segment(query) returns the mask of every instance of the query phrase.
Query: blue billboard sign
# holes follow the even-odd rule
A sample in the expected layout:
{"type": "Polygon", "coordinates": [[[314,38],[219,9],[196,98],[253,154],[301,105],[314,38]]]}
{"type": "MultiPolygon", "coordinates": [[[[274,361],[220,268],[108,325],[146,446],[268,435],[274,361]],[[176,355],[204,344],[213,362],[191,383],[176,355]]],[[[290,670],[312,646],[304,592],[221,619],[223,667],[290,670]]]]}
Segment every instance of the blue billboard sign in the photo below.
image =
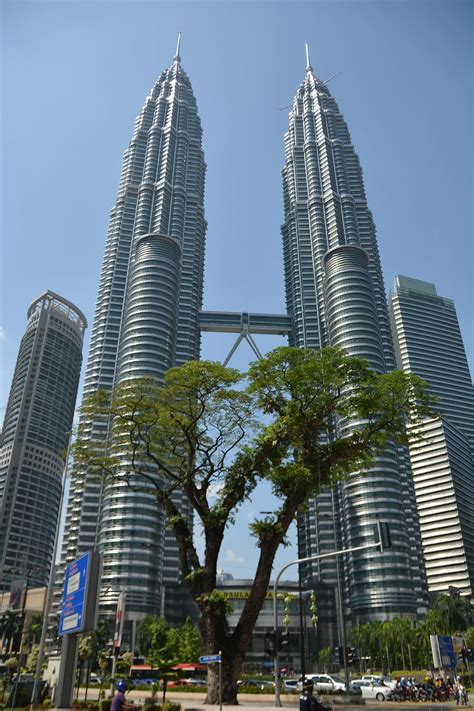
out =
{"type": "Polygon", "coordinates": [[[59,626],[59,635],[81,632],[83,630],[85,622],[85,610],[87,598],[87,591],[91,554],[88,552],[80,558],[69,565],[66,569],[62,603],[59,626]]]}

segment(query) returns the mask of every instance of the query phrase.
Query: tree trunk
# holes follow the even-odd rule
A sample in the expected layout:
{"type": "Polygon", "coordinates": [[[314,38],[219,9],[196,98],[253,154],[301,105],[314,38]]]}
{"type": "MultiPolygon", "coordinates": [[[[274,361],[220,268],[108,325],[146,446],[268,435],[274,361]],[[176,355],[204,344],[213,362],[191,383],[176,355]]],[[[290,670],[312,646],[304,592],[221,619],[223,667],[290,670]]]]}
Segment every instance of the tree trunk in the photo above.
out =
{"type": "MultiPolygon", "coordinates": [[[[231,656],[223,655],[221,674],[222,680],[222,702],[226,705],[238,705],[237,694],[237,682],[240,676],[241,669],[243,660],[237,656],[233,658],[231,656]]],[[[208,671],[208,681],[207,694],[204,704],[219,704],[220,697],[219,682],[219,664],[210,664],[208,671]]]]}

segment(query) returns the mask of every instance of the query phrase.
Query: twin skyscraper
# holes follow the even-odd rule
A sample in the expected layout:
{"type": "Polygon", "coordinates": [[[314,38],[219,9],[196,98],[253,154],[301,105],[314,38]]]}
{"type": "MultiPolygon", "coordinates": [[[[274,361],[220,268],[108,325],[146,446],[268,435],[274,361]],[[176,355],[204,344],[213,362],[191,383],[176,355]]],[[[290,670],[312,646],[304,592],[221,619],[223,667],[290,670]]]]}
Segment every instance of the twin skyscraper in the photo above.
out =
{"type": "MultiPolygon", "coordinates": [[[[361,168],[345,121],[325,82],[316,77],[308,57],[305,76],[294,97],[285,138],[283,237],[287,315],[202,312],[205,237],[204,192],[206,166],[202,146],[202,128],[190,81],[182,67],[179,43],[171,66],[162,73],[137,116],[131,141],[125,152],[117,200],[111,212],[85,379],[84,398],[100,388],[110,388],[126,379],[151,374],[160,380],[169,367],[199,358],[201,330],[238,331],[251,338],[252,332],[288,334],[290,345],[314,348],[333,344],[367,360],[378,373],[394,369],[395,358],[374,222],[366,200],[361,168]]],[[[346,619],[353,624],[401,615],[416,619],[427,607],[427,588],[415,492],[408,452],[391,444],[369,472],[357,474],[311,501],[298,523],[299,554],[304,557],[371,542],[376,519],[389,521],[394,547],[382,557],[363,551],[346,557],[338,566],[330,559],[306,566],[303,571],[306,586],[318,589],[322,633],[330,644],[336,623],[337,593],[346,619]]],[[[75,464],[72,471],[61,563],[63,567],[98,544],[103,562],[100,604],[102,613],[113,616],[120,592],[127,591],[127,636],[133,645],[133,625],[147,614],[165,614],[171,623],[183,617],[188,598],[181,584],[176,542],[152,493],[131,491],[125,483],[101,482],[75,464]]],[[[106,423],[82,421],[90,439],[108,440],[106,423]]]]}
{"type": "MultiPolygon", "coordinates": [[[[132,137],[124,156],[118,196],[111,214],[85,381],[85,397],[99,388],[109,388],[123,379],[152,373],[160,379],[170,366],[199,358],[206,222],[204,216],[204,184],[206,167],[202,146],[202,128],[190,82],[182,66],[179,45],[171,66],[161,74],[137,117],[132,137]]],[[[386,301],[373,221],[366,201],[361,169],[345,122],[325,83],[318,79],[307,61],[306,75],[293,100],[285,142],[283,234],[287,307],[291,325],[290,344],[316,348],[331,343],[366,358],[381,373],[395,366],[386,301]]],[[[335,492],[323,494],[300,523],[300,547],[305,556],[335,548],[333,530],[346,546],[363,544],[373,537],[373,523],[378,517],[391,522],[394,552],[380,560],[363,554],[350,557],[342,572],[346,606],[355,622],[400,613],[414,616],[425,601],[422,558],[412,480],[404,454],[392,447],[381,457],[371,475],[354,476],[335,492]],[[318,512],[337,517],[335,523],[318,512]]],[[[72,474],[62,561],[67,564],[98,542],[103,558],[101,608],[112,615],[120,589],[127,590],[127,617],[139,619],[143,614],[164,611],[171,620],[182,610],[177,549],[152,495],[135,494],[124,484],[103,485],[76,466],[72,474]]],[[[336,573],[334,565],[328,564],[322,569],[308,567],[306,575],[333,589],[336,573]]],[[[107,438],[102,423],[90,423],[90,437],[107,438]]]]}

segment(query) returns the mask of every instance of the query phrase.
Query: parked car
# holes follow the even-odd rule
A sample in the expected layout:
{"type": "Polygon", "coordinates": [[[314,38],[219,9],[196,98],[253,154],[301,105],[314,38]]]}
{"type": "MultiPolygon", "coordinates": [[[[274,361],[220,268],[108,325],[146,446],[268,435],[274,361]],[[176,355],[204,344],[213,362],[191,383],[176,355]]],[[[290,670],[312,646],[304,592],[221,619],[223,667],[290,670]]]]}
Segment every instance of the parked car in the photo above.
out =
{"type": "Polygon", "coordinates": [[[237,685],[238,688],[243,687],[250,687],[262,689],[274,689],[276,684],[272,681],[257,679],[245,679],[243,680],[238,680],[237,685]]]}
{"type": "Polygon", "coordinates": [[[192,681],[189,679],[180,678],[182,679],[178,679],[172,680],[167,683],[167,687],[170,688],[189,686],[192,684],[192,681]]]}
{"type": "Polygon", "coordinates": [[[306,675],[304,680],[313,682],[314,691],[345,692],[346,688],[344,681],[337,676],[324,674],[316,674],[312,675],[306,675]]]}
{"type": "Polygon", "coordinates": [[[298,691],[300,690],[302,685],[300,680],[297,678],[289,678],[287,679],[283,679],[283,689],[286,691],[298,691]]]}
{"type": "Polygon", "coordinates": [[[96,673],[92,672],[91,672],[89,676],[89,683],[92,684],[101,684],[101,677],[99,677],[96,673]]]}
{"type": "Polygon", "coordinates": [[[352,695],[361,695],[361,684],[366,684],[360,680],[354,680],[356,681],[351,681],[349,687],[349,693],[352,695]]]}
{"type": "Polygon", "coordinates": [[[207,681],[206,679],[198,678],[188,678],[184,680],[190,683],[188,684],[194,686],[207,687],[207,681]]]}

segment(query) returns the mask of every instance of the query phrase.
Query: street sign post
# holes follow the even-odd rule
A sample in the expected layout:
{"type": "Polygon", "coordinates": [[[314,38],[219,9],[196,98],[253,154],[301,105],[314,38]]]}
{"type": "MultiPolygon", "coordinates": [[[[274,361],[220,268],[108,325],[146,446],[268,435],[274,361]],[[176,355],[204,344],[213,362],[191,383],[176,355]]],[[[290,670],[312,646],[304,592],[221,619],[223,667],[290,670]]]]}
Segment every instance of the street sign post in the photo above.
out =
{"type": "Polygon", "coordinates": [[[55,705],[60,708],[70,708],[72,701],[78,647],[78,637],[79,633],[93,630],[95,626],[99,582],[100,576],[100,554],[94,550],[89,552],[66,567],[62,604],[60,616],[59,633],[63,638],[60,669],[55,697],[55,705]]]}
{"type": "Polygon", "coordinates": [[[201,656],[199,658],[199,662],[202,664],[221,663],[221,658],[220,654],[215,654],[217,655],[213,655],[201,656]]]}
{"type": "Polygon", "coordinates": [[[219,703],[220,711],[222,711],[222,653],[221,651],[217,654],[200,656],[198,661],[202,664],[208,664],[219,663],[219,703]]]}
{"type": "Polygon", "coordinates": [[[85,614],[85,605],[87,598],[87,591],[89,580],[91,553],[90,551],[72,563],[66,568],[62,603],[59,626],[59,635],[82,632],[86,623],[85,614]]]}

